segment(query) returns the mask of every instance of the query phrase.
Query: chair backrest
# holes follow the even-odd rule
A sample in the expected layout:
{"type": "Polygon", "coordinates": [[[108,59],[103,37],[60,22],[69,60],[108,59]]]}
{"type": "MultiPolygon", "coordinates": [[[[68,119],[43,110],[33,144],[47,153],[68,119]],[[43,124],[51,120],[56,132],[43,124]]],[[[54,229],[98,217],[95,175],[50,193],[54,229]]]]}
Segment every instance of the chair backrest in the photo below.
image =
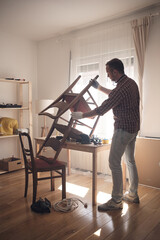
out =
{"type": "MultiPolygon", "coordinates": [[[[98,122],[100,116],[96,116],[92,126],[88,125],[90,124],[83,123],[83,121],[76,120],[71,117],[70,116],[70,120],[66,119],[64,115],[68,110],[72,112],[73,111],[78,111],[87,112],[91,110],[90,106],[95,104],[95,107],[98,107],[94,99],[89,91],[89,89],[92,85],[92,81],[90,81],[86,87],[79,93],[73,93],[72,88],[73,90],[73,88],[80,78],[80,75],[55,101],[46,108],[39,113],[39,115],[44,115],[54,119],[54,120],[50,129],[46,137],[37,154],[38,157],[42,150],[42,149],[47,146],[52,147],[55,152],[56,152],[54,156],[54,160],[56,160],[66,140],[70,133],[73,135],[73,127],[75,130],[76,126],[80,125],[88,128],[91,130],[89,136],[90,137],[92,136],[98,122]],[[52,136],[54,130],[58,130],[56,127],[57,127],[58,125],[59,130],[61,129],[62,137],[61,141],[56,140],[52,136]],[[53,108],[57,109],[56,110],[56,114],[51,114],[46,111],[53,108]],[[63,128],[61,124],[57,125],[59,120],[64,120],[65,124],[63,128]],[[84,95],[88,92],[88,97],[89,98],[85,99],[84,95]]],[[[98,75],[92,80],[96,80],[99,76],[98,75]]],[[[76,135],[76,132],[74,132],[74,135],[76,135]]],[[[79,137],[78,135],[77,138],[79,137]]]]}
{"type": "Polygon", "coordinates": [[[31,162],[32,167],[33,171],[35,168],[34,157],[32,145],[31,139],[29,134],[24,132],[22,133],[21,131],[19,134],[19,137],[21,145],[23,155],[25,166],[26,167],[27,167],[29,162],[31,162]]]}

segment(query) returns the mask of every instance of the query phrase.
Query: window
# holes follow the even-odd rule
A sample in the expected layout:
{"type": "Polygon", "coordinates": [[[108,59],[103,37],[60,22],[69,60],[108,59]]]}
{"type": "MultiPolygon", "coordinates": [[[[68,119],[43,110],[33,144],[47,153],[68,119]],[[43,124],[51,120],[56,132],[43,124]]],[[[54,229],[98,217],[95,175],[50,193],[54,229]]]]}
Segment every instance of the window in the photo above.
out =
{"type": "MultiPolygon", "coordinates": [[[[75,88],[75,92],[78,92],[84,88],[88,83],[92,79],[97,75],[99,75],[98,82],[103,86],[112,90],[116,85],[107,77],[105,63],[114,58],[118,58],[122,60],[124,64],[126,76],[127,75],[135,80],[135,60],[134,53],[135,55],[131,26],[129,22],[117,22],[117,23],[102,25],[97,29],[93,30],[88,28],[86,32],[80,32],[73,38],[72,49],[72,72],[71,81],[74,81],[78,75],[82,76],[75,88]]],[[[114,124],[112,110],[103,115],[100,119],[94,133],[99,137],[106,138],[112,138],[114,128],[114,124]]],[[[91,87],[90,90],[99,107],[104,100],[109,96],[91,87]]]]}
{"type": "MultiPolygon", "coordinates": [[[[81,75],[81,79],[77,84],[74,89],[75,92],[80,92],[88,83],[91,79],[95,78],[96,75],[99,75],[99,78],[97,80],[101,85],[107,88],[112,89],[116,86],[116,84],[110,80],[107,76],[105,69],[105,63],[111,59],[108,59],[106,55],[102,56],[99,56],[99,61],[97,62],[91,62],[87,63],[89,59],[87,58],[85,63],[81,64],[80,64],[79,60],[76,66],[76,76],[81,75]]],[[[106,138],[110,139],[112,137],[114,128],[114,123],[112,110],[110,110],[110,111],[100,118],[99,122],[95,130],[94,134],[101,138],[106,138]]],[[[128,57],[127,55],[125,58],[121,58],[124,64],[125,68],[125,72],[129,77],[134,78],[134,56],[128,57]]],[[[101,104],[108,96],[91,87],[89,91],[90,91],[99,106],[101,105],[101,104]]],[[[83,122],[87,124],[90,120],[88,119],[84,119],[83,122]]],[[[77,127],[79,130],[83,132],[83,127],[77,127]]],[[[85,59],[83,59],[83,62],[85,62],[85,59]]]]}

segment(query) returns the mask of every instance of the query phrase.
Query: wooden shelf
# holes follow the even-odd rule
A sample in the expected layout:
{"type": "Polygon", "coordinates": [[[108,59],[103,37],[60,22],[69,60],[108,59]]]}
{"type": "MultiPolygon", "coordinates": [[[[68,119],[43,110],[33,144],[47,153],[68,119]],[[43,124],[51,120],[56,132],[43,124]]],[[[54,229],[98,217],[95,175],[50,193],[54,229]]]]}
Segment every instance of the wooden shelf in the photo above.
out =
{"type": "Polygon", "coordinates": [[[22,107],[20,108],[0,108],[2,110],[29,110],[29,107],[22,107]]]}
{"type": "Polygon", "coordinates": [[[6,136],[0,135],[0,139],[5,138],[14,138],[20,136],[18,135],[4,135],[6,136]]]}
{"type": "Polygon", "coordinates": [[[16,80],[9,80],[1,78],[0,77],[0,82],[12,83],[23,84],[28,84],[29,82],[28,81],[16,80]]]}
{"type": "MultiPolygon", "coordinates": [[[[9,116],[11,118],[16,115],[16,118],[18,122],[18,128],[28,128],[31,137],[32,139],[32,87],[31,82],[27,81],[19,80],[9,80],[1,78],[0,79],[1,86],[3,84],[9,85],[7,84],[16,84],[15,86],[11,85],[10,90],[11,92],[12,90],[12,94],[15,99],[17,106],[17,107],[15,107],[16,105],[12,107],[0,107],[1,117],[9,116]],[[25,112],[23,111],[27,111],[27,113],[25,112]],[[22,106],[23,107],[18,107],[20,106],[22,106]]],[[[21,158],[21,152],[19,142],[17,139],[20,136],[17,134],[13,135],[0,135],[0,140],[5,142],[4,145],[8,144],[8,146],[16,141],[17,142],[16,146],[15,154],[17,154],[17,157],[21,158]],[[10,141],[8,140],[11,139],[10,141]]],[[[8,154],[9,155],[13,154],[11,150],[8,154]]],[[[9,100],[9,94],[7,100],[8,102],[9,100]]],[[[3,89],[0,86],[0,90],[3,89]]],[[[2,155],[5,155],[2,151],[2,155]]],[[[1,98],[0,101],[1,103],[1,98]]]]}

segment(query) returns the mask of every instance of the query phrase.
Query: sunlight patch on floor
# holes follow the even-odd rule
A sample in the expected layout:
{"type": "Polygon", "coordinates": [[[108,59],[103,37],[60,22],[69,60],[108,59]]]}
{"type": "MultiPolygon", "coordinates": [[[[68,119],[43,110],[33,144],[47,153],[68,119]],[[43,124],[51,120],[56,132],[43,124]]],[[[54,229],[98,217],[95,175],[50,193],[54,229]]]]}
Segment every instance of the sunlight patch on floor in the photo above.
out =
{"type": "Polygon", "coordinates": [[[94,231],[94,235],[98,236],[99,237],[101,233],[101,228],[99,229],[95,232],[94,231]]]}
{"type": "MultiPolygon", "coordinates": [[[[73,184],[66,182],[66,192],[82,197],[85,197],[89,190],[89,188],[83,187],[79,185],[75,184],[73,184]]],[[[62,185],[57,189],[62,190],[62,185]]]]}
{"type": "Polygon", "coordinates": [[[128,210],[128,204],[124,202],[123,203],[123,207],[121,215],[122,218],[127,212],[128,210]]]}
{"type": "Polygon", "coordinates": [[[111,199],[111,194],[105,193],[100,191],[99,193],[98,191],[97,198],[97,203],[103,204],[104,203],[111,199]]]}

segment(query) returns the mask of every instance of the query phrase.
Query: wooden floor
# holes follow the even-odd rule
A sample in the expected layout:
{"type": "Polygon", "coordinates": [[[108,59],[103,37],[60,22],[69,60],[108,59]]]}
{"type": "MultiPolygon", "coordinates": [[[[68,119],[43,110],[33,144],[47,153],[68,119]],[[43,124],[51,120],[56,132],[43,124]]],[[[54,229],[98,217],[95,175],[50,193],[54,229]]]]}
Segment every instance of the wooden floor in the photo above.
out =
{"type": "MultiPolygon", "coordinates": [[[[64,239],[75,240],[96,239],[119,240],[123,239],[134,240],[142,239],[151,240],[160,240],[160,190],[144,186],[139,186],[139,190],[140,204],[124,204],[123,210],[113,211],[102,213],[103,212],[98,212],[97,207],[92,207],[91,200],[91,177],[86,175],[74,173],[67,177],[67,187],[69,191],[73,190],[74,194],[67,192],[67,198],[73,197],[77,197],[88,203],[88,208],[84,208],[80,202],[78,208],[72,212],[66,213],[55,212],[53,208],[49,214],[38,214],[31,211],[30,207],[32,199],[32,184],[30,180],[28,196],[25,200],[23,196],[24,190],[24,170],[14,172],[0,175],[0,240],[21,240],[25,239],[30,240],[59,240],[64,239]],[[80,196],[75,194],[85,194],[80,196]]],[[[52,205],[61,199],[61,190],[57,190],[61,184],[59,179],[56,180],[56,192],[51,192],[49,182],[45,181],[40,182],[38,186],[38,197],[46,197],[51,201],[52,205]]],[[[98,189],[99,195],[105,195],[101,201],[105,202],[110,195],[112,186],[111,180],[108,178],[98,178],[98,189]]]]}

